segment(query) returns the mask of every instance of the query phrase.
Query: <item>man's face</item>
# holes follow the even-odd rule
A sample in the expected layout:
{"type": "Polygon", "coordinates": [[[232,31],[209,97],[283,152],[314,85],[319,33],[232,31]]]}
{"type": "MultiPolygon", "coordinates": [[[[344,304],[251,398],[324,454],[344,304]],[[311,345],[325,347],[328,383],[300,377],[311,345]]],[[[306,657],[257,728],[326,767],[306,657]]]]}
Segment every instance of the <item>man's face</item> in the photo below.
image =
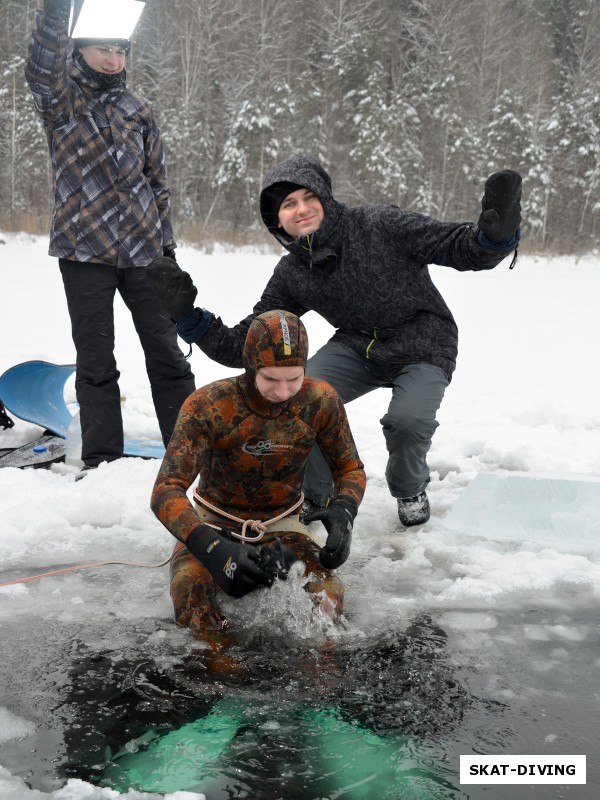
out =
{"type": "Polygon", "coordinates": [[[264,398],[273,403],[282,403],[287,401],[297,393],[300,389],[304,380],[304,369],[301,367],[266,367],[259,369],[256,375],[255,384],[257,389],[264,398]]]}
{"type": "Polygon", "coordinates": [[[113,44],[99,44],[95,45],[90,45],[79,48],[87,64],[95,71],[105,74],[118,74],[124,69],[126,60],[126,50],[113,44]]]}
{"type": "Polygon", "coordinates": [[[320,201],[313,192],[306,188],[301,188],[287,195],[279,208],[278,217],[279,225],[294,239],[300,236],[305,236],[314,232],[321,226],[324,220],[324,211],[320,201]]]}

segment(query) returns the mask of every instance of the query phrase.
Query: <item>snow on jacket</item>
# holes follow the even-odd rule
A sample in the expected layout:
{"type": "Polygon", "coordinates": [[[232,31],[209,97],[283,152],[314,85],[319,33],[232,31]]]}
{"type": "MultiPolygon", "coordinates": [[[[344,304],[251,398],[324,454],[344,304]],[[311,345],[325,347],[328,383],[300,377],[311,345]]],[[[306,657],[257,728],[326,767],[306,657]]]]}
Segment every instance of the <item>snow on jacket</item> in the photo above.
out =
{"type": "Polygon", "coordinates": [[[154,486],[151,504],[156,516],[182,542],[200,522],[185,493],[198,475],[198,492],[222,510],[242,519],[269,519],[291,507],[300,497],[306,463],[314,443],[318,444],[332,471],[335,496],[342,496],[358,507],[364,494],[366,478],[349,426],[344,406],[334,389],[324,381],[305,377],[299,392],[283,404],[268,402],[254,386],[254,375],[263,366],[305,365],[308,347],[304,326],[298,318],[287,315],[290,335],[288,348],[282,347],[282,338],[277,329],[279,311],[262,315],[250,329],[244,352],[245,374],[217,381],[194,392],[183,405],[154,486]],[[258,323],[264,319],[270,324],[262,327],[258,323]]]}
{"type": "Polygon", "coordinates": [[[290,182],[310,189],[321,200],[325,216],[323,225],[311,235],[291,241],[262,203],[263,221],[288,252],[279,262],[261,297],[250,315],[230,329],[218,318],[205,325],[197,344],[211,358],[228,366],[239,366],[245,334],[253,318],[269,308],[284,308],[300,315],[313,309],[337,329],[332,338],[393,373],[407,364],[428,363],[441,367],[450,379],[456,364],[458,333],[452,314],[430,277],[428,264],[447,266],[460,271],[492,269],[509,253],[487,249],[480,243],[477,225],[466,222],[442,222],[419,213],[404,211],[394,205],[365,205],[349,208],[334,199],[329,176],[318,160],[308,157],[296,157],[283,162],[267,173],[261,196],[264,200],[265,189],[279,182],[290,182]]]}
{"type": "Polygon", "coordinates": [[[149,104],[123,86],[107,90],[101,89],[83,73],[76,60],[68,58],[69,41],[66,23],[58,21],[37,10],[25,74],[32,92],[36,109],[43,121],[50,151],[54,180],[54,205],[49,255],[73,261],[90,262],[120,267],[145,266],[162,253],[163,247],[174,247],[170,213],[170,192],[168,187],[163,146],[159,130],[149,104]]]}

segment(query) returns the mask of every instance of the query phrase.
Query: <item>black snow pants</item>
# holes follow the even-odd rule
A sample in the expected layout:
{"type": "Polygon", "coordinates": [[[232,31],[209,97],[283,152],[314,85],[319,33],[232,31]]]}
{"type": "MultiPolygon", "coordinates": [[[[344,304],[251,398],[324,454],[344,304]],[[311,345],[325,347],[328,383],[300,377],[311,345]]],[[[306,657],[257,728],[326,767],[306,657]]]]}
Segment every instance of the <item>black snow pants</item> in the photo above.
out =
{"type": "Polygon", "coordinates": [[[80,412],[82,436],[82,460],[87,467],[122,457],[123,451],[123,427],[118,379],[120,375],[115,358],[114,298],[117,289],[129,310],[145,356],[146,369],[163,442],[168,443],[180,408],[187,396],[195,390],[194,375],[179,346],[174,324],[162,308],[151,287],[144,268],[118,268],[104,265],[59,259],[77,356],[75,386],[80,412]]]}

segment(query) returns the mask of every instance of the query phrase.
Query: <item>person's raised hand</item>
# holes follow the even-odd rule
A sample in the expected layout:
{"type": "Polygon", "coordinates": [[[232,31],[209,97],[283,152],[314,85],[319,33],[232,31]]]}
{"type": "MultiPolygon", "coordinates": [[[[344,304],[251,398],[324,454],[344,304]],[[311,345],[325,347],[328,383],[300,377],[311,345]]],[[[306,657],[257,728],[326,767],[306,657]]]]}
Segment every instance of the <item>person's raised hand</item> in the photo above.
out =
{"type": "Polygon", "coordinates": [[[509,170],[503,170],[493,174],[486,180],[482,202],[482,210],[478,222],[479,228],[491,242],[497,243],[510,240],[515,234],[521,223],[520,204],[521,197],[522,179],[519,173],[509,170]]]}
{"type": "Polygon", "coordinates": [[[59,20],[63,22],[68,22],[70,18],[71,6],[71,0],[44,0],[44,11],[48,16],[59,20]]]}

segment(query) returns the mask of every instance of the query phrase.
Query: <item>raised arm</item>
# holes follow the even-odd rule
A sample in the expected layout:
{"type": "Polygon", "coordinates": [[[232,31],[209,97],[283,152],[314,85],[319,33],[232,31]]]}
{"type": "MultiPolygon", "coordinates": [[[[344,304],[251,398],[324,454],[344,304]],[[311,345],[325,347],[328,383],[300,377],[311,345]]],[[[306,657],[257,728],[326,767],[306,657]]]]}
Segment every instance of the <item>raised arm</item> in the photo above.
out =
{"type": "Polygon", "coordinates": [[[25,70],[25,76],[32,92],[36,109],[47,125],[54,122],[65,108],[68,98],[67,73],[67,60],[69,44],[68,27],[70,8],[70,0],[45,0],[43,10],[35,11],[35,21],[29,45],[28,58],[25,70]]]}
{"type": "Polygon", "coordinates": [[[482,200],[482,210],[477,223],[473,222],[444,222],[416,212],[405,212],[394,206],[388,206],[380,219],[387,234],[400,250],[410,254],[423,264],[433,264],[451,267],[460,271],[475,271],[491,269],[517,248],[520,239],[521,207],[521,176],[516,172],[505,170],[493,174],[487,179],[482,200]]]}

